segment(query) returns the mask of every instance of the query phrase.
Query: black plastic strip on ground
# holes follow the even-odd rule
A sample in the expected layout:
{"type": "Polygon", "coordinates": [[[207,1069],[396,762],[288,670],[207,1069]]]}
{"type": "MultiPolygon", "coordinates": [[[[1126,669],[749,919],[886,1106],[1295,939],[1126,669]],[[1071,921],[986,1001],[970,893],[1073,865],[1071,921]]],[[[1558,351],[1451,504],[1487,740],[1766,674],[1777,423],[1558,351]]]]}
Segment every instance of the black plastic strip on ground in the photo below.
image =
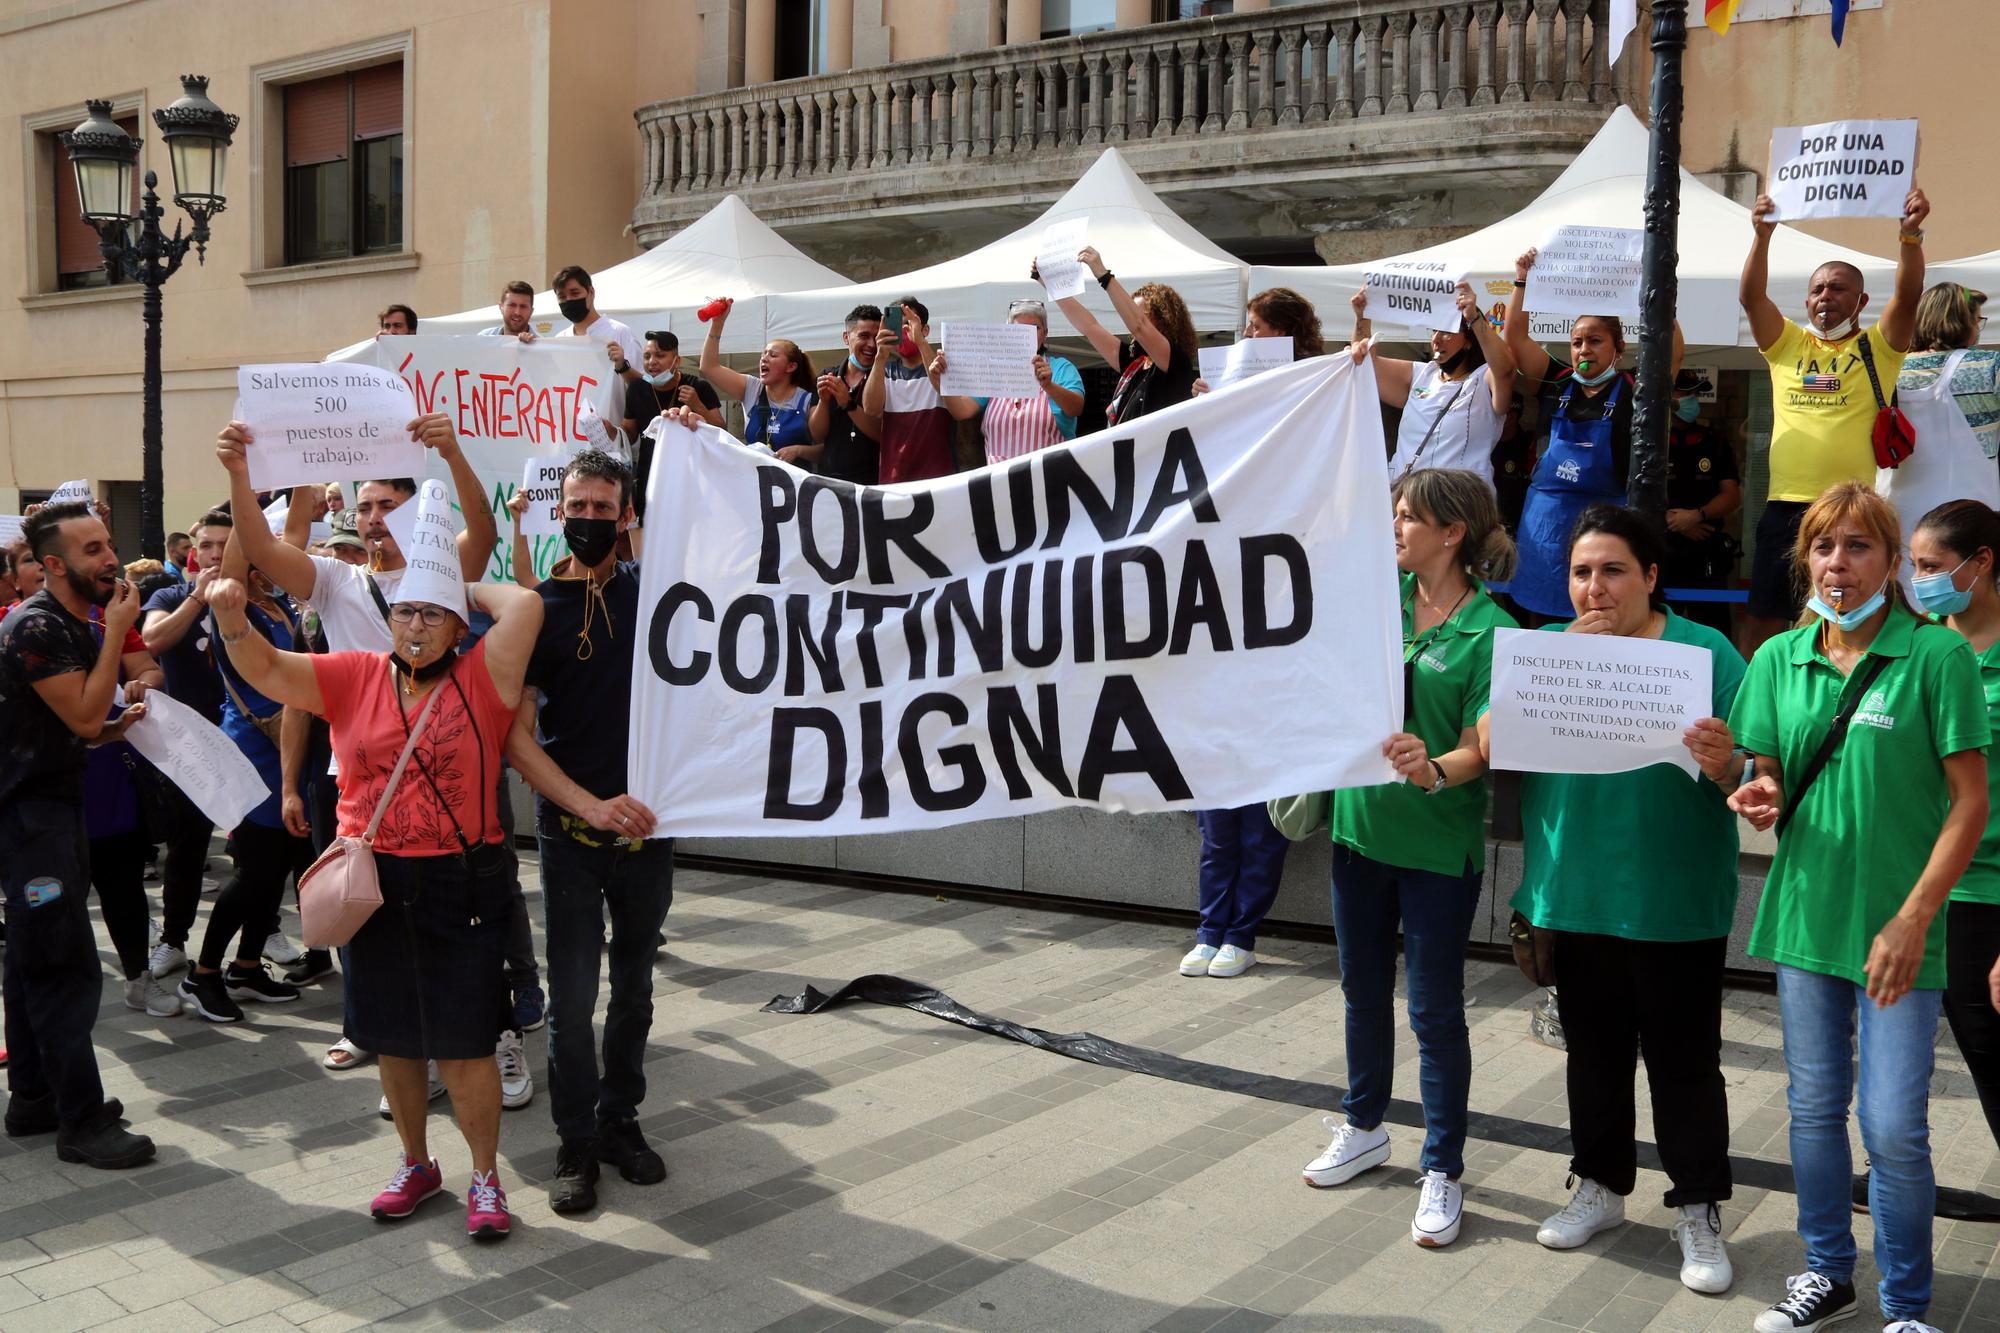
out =
{"type": "MultiPolygon", "coordinates": [[[[935,988],[897,976],[874,974],[854,979],[830,995],[808,986],[799,996],[774,996],[763,1012],[812,1015],[860,1001],[902,1007],[1072,1059],[1215,1090],[1314,1109],[1337,1108],[1346,1092],[1341,1086],[1255,1073],[1189,1059],[1112,1040],[1090,1033],[1053,1033],[971,1010],[935,988]]],[[[1568,1131],[1536,1122],[1473,1111],[1469,1117],[1469,1133],[1478,1138],[1551,1153],[1568,1151],[1568,1131]]],[[[2000,1222],[2000,1200],[1963,1189],[1939,1188],[1937,1216],[1953,1220],[2000,1222]]],[[[1735,1183],[1785,1193],[1795,1192],[1791,1164],[1731,1155],[1731,1170],[1735,1183]]],[[[1425,1124],[1420,1103],[1394,1098],[1385,1118],[1392,1123],[1421,1130],[1425,1124]]],[[[1662,1167],[1655,1144],[1641,1140],[1637,1146],[1640,1166],[1658,1170],[1662,1167]]]]}

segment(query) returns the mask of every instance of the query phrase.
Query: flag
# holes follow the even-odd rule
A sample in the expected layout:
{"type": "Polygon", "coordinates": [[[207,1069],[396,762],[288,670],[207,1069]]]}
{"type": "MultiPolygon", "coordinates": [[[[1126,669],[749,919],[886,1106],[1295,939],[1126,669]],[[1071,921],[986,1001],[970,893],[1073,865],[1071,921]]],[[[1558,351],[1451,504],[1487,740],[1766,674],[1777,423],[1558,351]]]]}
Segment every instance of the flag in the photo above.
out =
{"type": "Polygon", "coordinates": [[[1615,63],[1620,57],[1627,40],[1637,23],[1637,0],[1611,0],[1609,26],[1609,42],[1610,62],[1615,63]]]}
{"type": "Polygon", "coordinates": [[[1844,35],[1844,29],[1849,7],[1849,0],[1831,0],[1831,14],[1832,36],[1837,46],[1841,45],[1844,35]]]}
{"type": "MultiPolygon", "coordinates": [[[[1741,0],[1705,0],[1704,20],[1709,27],[1719,35],[1725,35],[1741,0]]],[[[1834,0],[1841,11],[1845,7],[1841,0],[1834,0]]]]}

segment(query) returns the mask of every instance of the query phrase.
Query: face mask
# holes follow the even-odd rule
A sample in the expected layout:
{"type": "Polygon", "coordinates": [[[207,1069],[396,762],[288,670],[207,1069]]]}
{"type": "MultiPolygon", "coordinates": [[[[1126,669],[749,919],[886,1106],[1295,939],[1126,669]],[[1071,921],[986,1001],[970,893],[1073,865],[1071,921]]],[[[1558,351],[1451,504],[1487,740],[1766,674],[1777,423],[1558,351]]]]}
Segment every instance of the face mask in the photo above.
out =
{"type": "Polygon", "coordinates": [[[655,388],[661,387],[669,383],[677,377],[679,371],[673,370],[655,374],[642,372],[642,376],[649,385],[655,388]]]}
{"type": "Polygon", "coordinates": [[[1973,595],[1971,589],[1961,590],[1956,587],[1953,576],[1967,563],[1962,560],[1961,565],[1948,572],[1942,572],[1913,579],[1912,586],[1916,599],[1925,611],[1941,616],[1950,616],[1962,613],[1969,605],[1973,595]]]}
{"type": "Polygon", "coordinates": [[[1838,610],[1824,601],[1816,592],[1808,602],[1808,608],[1823,619],[1844,632],[1852,631],[1864,623],[1885,605],[1887,580],[1884,585],[1871,597],[1851,611],[1838,610]]]}
{"type": "Polygon", "coordinates": [[[578,298],[562,300],[559,304],[559,311],[565,319],[574,324],[582,321],[589,312],[589,307],[586,299],[578,298]]]}
{"type": "Polygon", "coordinates": [[[1700,403],[1696,398],[1688,397],[1678,401],[1675,408],[1676,415],[1682,422],[1692,424],[1698,419],[1700,411],[1700,403]]]}
{"type": "Polygon", "coordinates": [[[602,563],[615,547],[617,536],[616,520],[599,518],[565,517],[563,524],[563,535],[571,553],[583,567],[593,568],[602,563]]]}
{"type": "Polygon", "coordinates": [[[856,370],[865,372],[869,369],[855,358],[851,351],[847,357],[847,364],[851,366],[856,370]]]}
{"type": "Polygon", "coordinates": [[[1815,320],[1815,330],[1822,339],[1830,341],[1836,341],[1846,338],[1855,332],[1857,328],[1856,320],[1851,316],[1840,324],[1829,328],[1820,327],[1815,320]]]}
{"type": "Polygon", "coordinates": [[[1443,374],[1456,376],[1469,361],[1471,357],[1471,351],[1469,347],[1462,347],[1449,357],[1440,359],[1436,361],[1443,374]]]}
{"type": "Polygon", "coordinates": [[[1578,361],[1573,376],[1576,383],[1585,387],[1595,387],[1609,381],[1617,372],[1616,361],[1609,363],[1601,370],[1593,374],[1589,373],[1592,362],[1585,359],[1578,361]]]}

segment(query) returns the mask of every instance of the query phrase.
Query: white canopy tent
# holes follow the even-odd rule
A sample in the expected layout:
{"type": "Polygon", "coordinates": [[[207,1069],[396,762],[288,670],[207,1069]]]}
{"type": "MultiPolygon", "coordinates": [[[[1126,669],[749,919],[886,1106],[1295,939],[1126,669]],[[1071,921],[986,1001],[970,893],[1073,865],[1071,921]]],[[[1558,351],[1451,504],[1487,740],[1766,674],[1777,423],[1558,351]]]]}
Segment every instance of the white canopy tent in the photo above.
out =
{"type": "MultiPolygon", "coordinates": [[[[1002,322],[1011,301],[1042,296],[1041,288],[1028,276],[1044,230],[1054,221],[1088,218],[1088,241],[1130,290],[1152,280],[1172,285],[1184,299],[1199,330],[1235,329],[1241,325],[1247,266],[1200,234],[1148,188],[1115,148],[1107,148],[1079,181],[1035,221],[966,255],[890,278],[824,290],[794,291],[770,297],[766,304],[766,338],[788,338],[810,350],[840,347],[845,315],[858,304],[884,305],[911,294],[928,306],[931,321],[1002,322]]],[[[1085,293],[1084,303],[1115,332],[1121,329],[1108,299],[1093,286],[1085,293]]],[[[1059,313],[1051,311],[1052,333],[1061,337],[1064,326],[1059,313]]]]}
{"type": "MultiPolygon", "coordinates": [[[[1473,233],[1442,244],[1387,258],[1446,262],[1464,267],[1484,306],[1497,315],[1510,296],[1516,258],[1527,249],[1541,245],[1558,225],[1643,227],[1648,132],[1628,108],[1619,107],[1558,180],[1520,212],[1473,233]]],[[[1738,295],[1740,271],[1753,237],[1749,211],[1682,170],[1678,316],[1689,346],[1756,348],[1741,312],[1738,295]]],[[[1817,239],[1781,224],[1772,238],[1769,291],[1780,308],[1800,318],[1809,275],[1828,260],[1845,260],[1862,269],[1878,311],[1892,284],[1894,262],[1817,239]]],[[[1345,329],[1350,301],[1370,264],[1320,267],[1258,266],[1251,271],[1251,291],[1285,285],[1313,300],[1330,332],[1345,329]]],[[[1530,320],[1539,341],[1567,341],[1569,321],[1530,320]]]]}
{"type": "MultiPolygon", "coordinates": [[[[597,311],[629,325],[639,334],[662,327],[677,334],[690,361],[697,357],[706,330],[695,312],[712,298],[729,295],[738,301],[722,339],[724,353],[753,353],[762,349],[763,300],[772,293],[834,287],[846,281],[843,275],[809,258],[756,216],[738,196],[731,194],[681,231],[647,251],[592,275],[597,311]]],[[[446,316],[420,315],[420,333],[471,334],[499,323],[496,289],[493,304],[446,316]]],[[[545,334],[565,327],[553,292],[542,290],[534,303],[534,327],[545,334]]],[[[332,354],[328,360],[348,360],[365,343],[332,354]]]]}

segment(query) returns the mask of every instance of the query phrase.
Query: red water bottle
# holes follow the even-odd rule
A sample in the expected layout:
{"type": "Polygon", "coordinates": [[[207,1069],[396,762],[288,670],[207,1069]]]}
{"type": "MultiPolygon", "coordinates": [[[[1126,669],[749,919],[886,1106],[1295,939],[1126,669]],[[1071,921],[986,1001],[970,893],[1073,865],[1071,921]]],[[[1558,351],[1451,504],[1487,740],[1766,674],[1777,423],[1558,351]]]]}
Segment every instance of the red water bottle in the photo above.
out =
{"type": "Polygon", "coordinates": [[[724,313],[732,307],[733,301],[729,298],[716,298],[699,308],[697,312],[699,320],[705,323],[710,321],[715,317],[724,313]]]}

